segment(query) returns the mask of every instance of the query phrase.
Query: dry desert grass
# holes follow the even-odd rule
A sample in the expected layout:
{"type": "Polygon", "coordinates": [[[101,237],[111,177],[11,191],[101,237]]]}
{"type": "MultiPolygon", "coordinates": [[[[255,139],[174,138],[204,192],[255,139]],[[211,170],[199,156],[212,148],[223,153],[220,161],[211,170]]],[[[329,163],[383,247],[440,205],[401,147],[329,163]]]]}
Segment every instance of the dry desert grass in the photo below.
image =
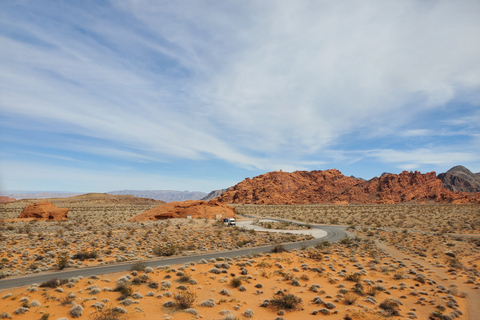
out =
{"type": "Polygon", "coordinates": [[[246,214],[264,218],[283,218],[313,224],[346,225],[361,227],[393,228],[446,233],[480,234],[480,205],[428,204],[396,204],[394,205],[231,205],[236,208],[238,214],[246,214]]]}
{"type": "Polygon", "coordinates": [[[113,319],[333,319],[383,319],[400,316],[408,318],[426,319],[431,316],[435,319],[452,319],[457,316],[461,318],[465,311],[465,299],[455,289],[443,283],[441,278],[426,271],[419,271],[420,267],[407,260],[399,260],[380,250],[368,239],[355,238],[335,244],[322,244],[315,248],[307,248],[297,251],[248,256],[235,258],[204,260],[189,264],[98,276],[60,280],[1,292],[0,306],[5,316],[11,315],[15,319],[113,319]],[[111,318],[101,317],[107,313],[117,315],[111,318]],[[421,274],[424,281],[418,281],[421,274]],[[415,270],[415,276],[410,270],[415,270]]]}
{"type": "MultiPolygon", "coordinates": [[[[108,205],[91,201],[86,203],[62,203],[58,206],[69,207],[68,221],[50,222],[37,221],[23,222],[0,222],[0,279],[4,277],[67,268],[78,268],[134,260],[144,260],[161,256],[184,255],[212,251],[219,251],[281,243],[308,240],[309,236],[301,235],[260,233],[234,228],[227,228],[221,223],[205,219],[176,219],[142,222],[127,222],[131,217],[151,208],[152,204],[143,205],[139,204],[108,205]]],[[[0,218],[15,218],[26,204],[13,203],[1,206],[0,218]]]]}
{"type": "MultiPolygon", "coordinates": [[[[357,235],[332,244],[320,241],[316,247],[286,252],[204,261],[155,269],[139,267],[137,271],[86,278],[72,278],[0,292],[0,318],[10,316],[16,319],[138,319],[349,319],[359,320],[393,318],[428,319],[478,319],[475,309],[479,304],[479,242],[474,238],[450,236],[440,231],[469,234],[478,233],[479,206],[420,205],[344,206],[254,206],[236,205],[238,212],[263,217],[280,217],[309,223],[346,224],[357,235]]],[[[294,240],[291,236],[238,230],[204,220],[178,220],[143,223],[127,223],[127,219],[137,213],[131,208],[102,209],[70,211],[71,221],[61,222],[7,223],[3,225],[0,255],[7,258],[3,267],[31,273],[30,265],[34,262],[44,268],[56,268],[57,257],[64,251],[70,255],[67,262],[75,267],[120,261],[124,259],[145,259],[156,256],[155,252],[165,252],[167,242],[183,251],[228,250],[233,248],[294,240]],[[98,256],[84,260],[72,259],[74,254],[97,252],[98,256]],[[56,256],[46,254],[52,251],[56,256]]]]}

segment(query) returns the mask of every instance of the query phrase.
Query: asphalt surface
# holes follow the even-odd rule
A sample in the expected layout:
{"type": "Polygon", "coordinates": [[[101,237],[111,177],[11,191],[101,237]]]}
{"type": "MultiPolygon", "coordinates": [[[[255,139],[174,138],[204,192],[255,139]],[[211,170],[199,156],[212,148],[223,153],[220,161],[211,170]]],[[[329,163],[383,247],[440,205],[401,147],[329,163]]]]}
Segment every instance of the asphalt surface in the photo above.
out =
{"type": "MultiPolygon", "coordinates": [[[[106,274],[124,271],[129,271],[134,264],[139,261],[131,261],[123,263],[118,263],[94,267],[89,267],[44,273],[0,279],[0,290],[4,290],[10,288],[30,285],[35,283],[38,284],[55,278],[62,279],[66,279],[80,276],[87,277],[95,275],[106,274]]],[[[276,246],[264,246],[259,247],[208,253],[185,256],[180,256],[150,260],[144,261],[146,266],[153,267],[183,264],[189,262],[197,262],[202,259],[208,259],[221,257],[230,258],[258,253],[265,253],[270,252],[276,246]]],[[[326,235],[322,237],[306,241],[282,244],[285,249],[291,250],[307,246],[313,246],[318,243],[326,240],[332,242],[339,241],[347,235],[352,235],[345,231],[346,227],[342,226],[310,225],[315,229],[323,230],[326,235]]],[[[287,221],[280,219],[270,219],[278,221],[287,221]]]]}

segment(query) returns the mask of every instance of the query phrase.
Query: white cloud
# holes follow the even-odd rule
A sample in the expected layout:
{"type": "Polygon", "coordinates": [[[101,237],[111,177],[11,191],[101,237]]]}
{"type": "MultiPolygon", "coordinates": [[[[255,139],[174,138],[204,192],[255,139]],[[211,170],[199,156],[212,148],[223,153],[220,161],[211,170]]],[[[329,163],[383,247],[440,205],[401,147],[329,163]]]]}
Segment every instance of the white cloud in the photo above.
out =
{"type": "Polygon", "coordinates": [[[390,149],[374,150],[365,153],[370,157],[378,158],[381,162],[390,163],[398,163],[401,168],[413,167],[412,168],[422,165],[444,165],[442,166],[460,164],[470,162],[476,162],[480,161],[480,154],[473,152],[460,152],[437,149],[436,150],[421,148],[422,149],[408,150],[394,150],[390,149]]]}
{"type": "MultiPolygon", "coordinates": [[[[392,2],[379,0],[334,2],[298,1],[227,2],[213,6],[206,1],[172,2],[135,1],[115,2],[114,8],[49,7],[40,12],[41,20],[5,16],[2,22],[22,35],[0,34],[1,46],[8,49],[0,51],[0,110],[6,114],[35,121],[36,130],[58,133],[56,145],[67,150],[73,148],[65,134],[81,135],[100,142],[82,142],[74,147],[80,151],[142,161],[170,161],[174,159],[220,159],[241,167],[250,168],[295,170],[324,164],[330,159],[348,157],[348,152],[329,152],[347,136],[371,139],[401,132],[403,138],[434,136],[441,131],[419,127],[403,130],[404,126],[428,111],[444,108],[446,103],[458,100],[478,106],[480,82],[479,2],[474,0],[422,2],[412,0],[392,2]]],[[[463,150],[452,152],[419,149],[412,151],[388,150],[375,151],[369,154],[381,161],[406,166],[479,161],[477,154],[463,150]]],[[[450,124],[468,126],[468,115],[454,114],[450,124]]],[[[478,125],[469,125],[470,134],[478,133],[478,125]]]]}

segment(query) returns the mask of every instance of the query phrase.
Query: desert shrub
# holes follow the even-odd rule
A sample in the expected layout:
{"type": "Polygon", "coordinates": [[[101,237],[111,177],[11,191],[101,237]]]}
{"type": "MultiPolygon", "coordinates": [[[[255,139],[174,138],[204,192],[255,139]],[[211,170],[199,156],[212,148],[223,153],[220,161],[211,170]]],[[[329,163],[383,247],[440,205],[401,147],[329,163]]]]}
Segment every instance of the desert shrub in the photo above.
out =
{"type": "Polygon", "coordinates": [[[98,257],[98,252],[95,250],[88,252],[86,256],[87,259],[97,259],[98,257]]]}
{"type": "Polygon", "coordinates": [[[274,248],[272,248],[271,252],[273,253],[277,253],[288,252],[288,250],[282,245],[275,245],[274,248]]]}
{"type": "Polygon", "coordinates": [[[301,297],[297,297],[292,294],[289,294],[285,295],[277,295],[272,299],[269,302],[269,306],[270,306],[275,309],[280,310],[294,310],[298,308],[302,301],[301,297]]]}
{"type": "Polygon", "coordinates": [[[4,312],[0,314],[0,319],[13,319],[13,317],[9,314],[11,313],[5,312],[4,312]]]}
{"type": "Polygon", "coordinates": [[[39,285],[39,287],[56,288],[61,285],[65,284],[69,281],[66,279],[59,279],[55,278],[44,282],[39,285]]]}
{"type": "Polygon", "coordinates": [[[140,260],[136,262],[135,262],[130,269],[132,271],[142,271],[146,268],[146,264],[145,261],[140,260]]]}
{"type": "Polygon", "coordinates": [[[357,301],[358,297],[355,293],[351,292],[348,292],[343,296],[343,300],[344,304],[349,305],[353,305],[357,301]]]}
{"type": "Polygon", "coordinates": [[[50,315],[48,314],[50,313],[44,313],[40,319],[41,320],[48,320],[50,315]]]}
{"type": "Polygon", "coordinates": [[[462,263],[456,258],[450,258],[447,260],[447,264],[450,268],[459,269],[463,269],[464,267],[462,263]]]}
{"type": "Polygon", "coordinates": [[[386,300],[381,303],[380,303],[379,307],[385,312],[387,316],[397,316],[399,315],[399,311],[397,310],[400,303],[393,299],[386,299],[386,300]]]}
{"type": "Polygon", "coordinates": [[[215,303],[214,299],[209,299],[207,300],[206,300],[200,303],[200,306],[205,307],[215,307],[216,304],[215,303]]]}
{"type": "Polygon", "coordinates": [[[237,288],[241,286],[242,284],[242,278],[240,277],[235,277],[231,279],[230,284],[232,287],[237,288]]]}
{"type": "Polygon", "coordinates": [[[189,273],[185,272],[184,274],[179,277],[176,281],[180,283],[186,283],[190,281],[191,279],[191,275],[189,273]]]}
{"type": "Polygon", "coordinates": [[[311,250],[309,251],[308,252],[308,256],[309,258],[315,260],[320,261],[324,258],[323,257],[322,253],[319,252],[315,250],[311,250]]]}
{"type": "Polygon", "coordinates": [[[69,258],[67,253],[62,253],[58,255],[57,260],[57,265],[59,270],[62,270],[66,268],[67,267],[69,258]]]}
{"type": "Polygon", "coordinates": [[[133,290],[129,285],[124,283],[119,283],[121,284],[117,284],[117,286],[112,291],[119,292],[125,297],[131,296],[133,294],[133,290]]]}
{"type": "Polygon", "coordinates": [[[72,259],[77,260],[83,261],[87,259],[86,256],[87,254],[84,252],[78,252],[80,253],[75,253],[72,257],[72,259]]]}
{"type": "Polygon", "coordinates": [[[30,309],[22,306],[22,307],[17,308],[14,312],[14,314],[23,314],[30,311],[30,309]]]}
{"type": "Polygon", "coordinates": [[[443,312],[437,310],[430,314],[429,318],[427,319],[432,320],[450,320],[454,319],[449,315],[446,315],[442,313],[443,312]]]}
{"type": "Polygon", "coordinates": [[[147,286],[152,289],[158,289],[159,287],[159,283],[155,281],[153,282],[148,283],[148,285],[147,286]]]}
{"type": "Polygon", "coordinates": [[[80,305],[75,305],[70,309],[69,314],[74,318],[81,317],[83,313],[84,308],[80,305]]]}
{"type": "Polygon", "coordinates": [[[61,306],[65,306],[70,305],[72,301],[74,301],[75,298],[73,296],[69,295],[61,299],[60,300],[60,304],[61,306]]]}
{"type": "Polygon", "coordinates": [[[175,296],[175,302],[176,300],[175,307],[181,310],[187,309],[192,307],[196,300],[197,296],[195,292],[191,290],[185,290],[175,296]]]}
{"type": "Polygon", "coordinates": [[[126,314],[125,316],[126,310],[124,309],[119,307],[115,307],[115,308],[110,307],[108,308],[104,308],[91,315],[91,319],[94,320],[122,320],[126,319],[126,314]]]}
{"type": "Polygon", "coordinates": [[[373,286],[367,286],[365,289],[364,293],[368,296],[370,296],[375,297],[379,292],[384,291],[386,290],[381,287],[377,285],[378,286],[371,287],[373,286]]]}
{"type": "Polygon", "coordinates": [[[246,318],[250,318],[253,317],[254,313],[253,310],[249,309],[247,309],[246,311],[245,309],[244,315],[246,318]]]}
{"type": "Polygon", "coordinates": [[[178,251],[179,250],[177,246],[171,245],[160,245],[162,246],[157,246],[153,248],[153,253],[158,256],[170,256],[175,255],[178,251]]]}
{"type": "Polygon", "coordinates": [[[327,240],[322,240],[324,241],[320,241],[315,244],[315,248],[320,249],[325,248],[323,247],[328,247],[332,244],[327,240]]]}
{"type": "Polygon", "coordinates": [[[345,279],[346,281],[350,281],[358,283],[361,280],[362,274],[358,273],[352,273],[347,275],[346,274],[345,279]]]}
{"type": "Polygon", "coordinates": [[[359,283],[355,283],[353,290],[356,293],[363,296],[364,295],[365,295],[364,287],[361,283],[357,282],[359,283]]]}

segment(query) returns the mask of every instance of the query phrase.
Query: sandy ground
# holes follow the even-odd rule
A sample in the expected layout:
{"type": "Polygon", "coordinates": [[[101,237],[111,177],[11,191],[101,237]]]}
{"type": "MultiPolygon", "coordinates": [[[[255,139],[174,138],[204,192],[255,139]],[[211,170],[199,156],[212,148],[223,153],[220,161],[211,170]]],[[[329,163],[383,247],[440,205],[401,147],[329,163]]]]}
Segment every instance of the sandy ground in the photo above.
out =
{"type": "MultiPolygon", "coordinates": [[[[258,231],[279,233],[283,232],[284,233],[298,234],[309,235],[317,239],[323,238],[327,235],[326,231],[319,229],[311,228],[313,229],[295,230],[283,230],[269,229],[261,227],[257,225],[252,224],[254,220],[242,220],[237,222],[237,227],[241,228],[258,231]]],[[[268,222],[270,221],[275,222],[274,220],[266,219],[261,219],[260,222],[268,222]]]]}
{"type": "Polygon", "coordinates": [[[383,244],[375,245],[372,241],[358,238],[321,248],[309,248],[296,251],[207,261],[153,270],[148,269],[137,272],[111,274],[85,279],[71,279],[56,288],[33,286],[2,291],[0,305],[2,312],[7,312],[15,319],[40,319],[43,313],[49,313],[48,319],[73,318],[70,312],[73,302],[82,306],[83,312],[79,319],[91,319],[100,314],[94,306],[103,306],[103,310],[117,306],[126,310],[127,319],[231,319],[246,319],[252,310],[252,319],[275,319],[279,317],[286,319],[344,319],[347,315],[354,319],[378,319],[387,312],[380,307],[390,299],[399,305],[394,308],[402,317],[426,319],[435,311],[443,310],[442,314],[460,313],[460,319],[466,319],[467,301],[459,290],[452,290],[451,281],[439,277],[424,265],[399,252],[393,255],[391,249],[383,244]],[[265,300],[279,299],[289,294],[302,299],[296,310],[285,310],[261,306],[265,300]],[[196,296],[192,306],[194,315],[175,307],[164,307],[168,301],[175,301],[175,295],[184,293],[185,288],[196,296]],[[128,296],[120,297],[122,293],[112,291],[118,284],[123,279],[132,290],[128,296]],[[25,314],[14,314],[23,305],[29,308],[25,314]],[[34,299],[40,306],[32,306],[34,299]],[[212,298],[214,303],[204,302],[212,298]],[[158,283],[157,289],[152,283],[158,283]]]}
{"type": "MultiPolygon", "coordinates": [[[[84,278],[65,279],[51,287],[44,287],[48,283],[0,291],[0,318],[54,320],[63,319],[113,319],[101,316],[113,308],[126,313],[117,315],[114,319],[311,319],[359,320],[378,319],[479,319],[480,257],[480,245],[476,238],[463,238],[437,234],[375,229],[369,222],[369,228],[351,228],[357,236],[333,244],[320,242],[315,248],[303,248],[295,251],[253,255],[205,261],[156,269],[144,268],[139,264],[139,270],[84,278]],[[189,303],[182,305],[188,297],[195,298],[189,303]]],[[[111,255],[149,255],[148,249],[167,240],[183,246],[194,245],[220,250],[265,242],[274,243],[288,234],[210,226],[204,221],[187,222],[186,229],[174,221],[167,225],[145,223],[132,226],[121,223],[108,225],[101,231],[93,221],[86,220],[70,231],[70,224],[53,224],[61,232],[41,233],[47,225],[40,223],[13,225],[13,230],[4,225],[0,254],[24,268],[35,261],[35,255],[56,244],[58,248],[68,249],[70,253],[97,248],[103,259],[111,255]],[[60,241],[67,236],[75,235],[66,246],[59,242],[51,242],[44,248],[35,242],[43,239],[60,241]],[[125,252],[118,249],[125,244],[133,247],[125,252]],[[192,232],[192,223],[198,223],[198,232],[192,232]]],[[[449,217],[446,224],[453,231],[472,234],[477,229],[475,208],[463,206],[470,215],[468,230],[464,223],[458,222],[447,223],[455,218],[449,217]]],[[[386,208],[394,212],[409,210],[404,217],[419,215],[433,208],[435,219],[440,219],[439,207],[425,206],[415,214],[412,207],[386,208]]],[[[349,219],[362,222],[362,212],[339,211],[337,223],[349,219]]],[[[299,216],[305,208],[285,207],[289,210],[299,210],[293,216],[284,211],[278,215],[304,222],[309,218],[299,216]]],[[[414,229],[429,231],[436,228],[420,224],[414,229]]],[[[394,216],[381,226],[395,225],[398,221],[394,216]]],[[[424,224],[434,220],[416,219],[424,224]]],[[[378,213],[378,207],[365,207],[378,213]]],[[[272,210],[268,206],[257,210],[272,210]]],[[[336,210],[326,206],[325,210],[336,210]]]]}

